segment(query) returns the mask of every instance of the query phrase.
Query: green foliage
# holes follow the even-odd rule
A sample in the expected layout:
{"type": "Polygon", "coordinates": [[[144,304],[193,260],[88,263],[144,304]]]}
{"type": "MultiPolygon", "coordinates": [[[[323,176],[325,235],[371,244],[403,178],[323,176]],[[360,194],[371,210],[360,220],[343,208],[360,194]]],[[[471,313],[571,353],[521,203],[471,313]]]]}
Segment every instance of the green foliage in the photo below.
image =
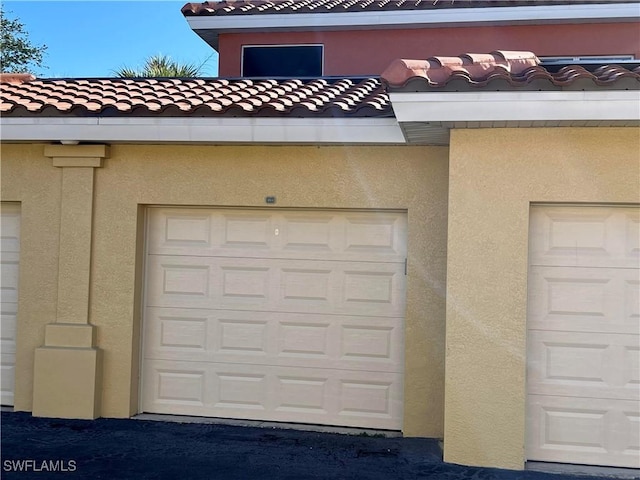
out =
{"type": "Polygon", "coordinates": [[[33,45],[29,39],[28,33],[25,31],[24,26],[18,19],[11,19],[5,16],[5,12],[0,8],[0,71],[6,73],[33,73],[34,67],[43,67],[43,56],[47,48],[46,45],[33,45]]]}
{"type": "Polygon", "coordinates": [[[194,64],[181,64],[172,60],[169,56],[163,55],[155,55],[148,58],[142,68],[138,69],[133,69],[126,66],[114,71],[115,75],[119,77],[196,77],[200,75],[203,66],[198,66],[194,64]]]}

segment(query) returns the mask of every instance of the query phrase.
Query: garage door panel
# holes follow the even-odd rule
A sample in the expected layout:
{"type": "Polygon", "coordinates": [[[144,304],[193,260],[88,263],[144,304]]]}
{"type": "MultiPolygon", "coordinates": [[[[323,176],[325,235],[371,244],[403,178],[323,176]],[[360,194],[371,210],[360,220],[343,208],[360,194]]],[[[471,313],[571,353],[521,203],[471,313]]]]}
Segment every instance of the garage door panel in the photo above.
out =
{"type": "Polygon", "coordinates": [[[636,468],[640,467],[640,453],[638,433],[638,401],[618,400],[614,402],[604,399],[585,399],[538,395],[529,395],[527,456],[528,460],[554,461],[563,462],[570,458],[572,462],[594,465],[612,465],[636,468]]]}
{"type": "Polygon", "coordinates": [[[640,281],[638,277],[638,271],[630,268],[580,268],[541,266],[531,266],[529,278],[528,323],[529,329],[544,330],[629,333],[634,335],[639,332],[639,319],[640,281]]]}
{"type": "Polygon", "coordinates": [[[633,325],[634,323],[639,326],[636,331],[640,332],[640,278],[631,278],[629,279],[625,279],[624,284],[624,292],[622,296],[622,300],[624,307],[623,318],[627,320],[627,323],[633,325]]]}
{"type": "Polygon", "coordinates": [[[15,354],[16,350],[16,340],[17,318],[16,309],[17,311],[17,304],[2,304],[2,308],[7,310],[0,313],[0,347],[2,354],[15,354]]]}
{"type": "Polygon", "coordinates": [[[283,214],[279,227],[279,234],[282,238],[276,239],[281,241],[283,250],[291,252],[325,253],[338,252],[341,246],[339,241],[340,237],[336,223],[330,215],[297,214],[292,212],[288,214],[283,214]]]}
{"type": "Polygon", "coordinates": [[[15,365],[18,295],[20,237],[20,205],[12,203],[0,203],[0,210],[0,297],[0,404],[5,405],[14,405],[15,365]]]}
{"type": "Polygon", "coordinates": [[[368,261],[372,253],[377,256],[377,261],[403,262],[406,255],[406,216],[398,213],[345,212],[252,210],[248,211],[222,210],[154,208],[149,211],[149,253],[155,255],[174,255],[258,258],[299,258],[325,260],[368,261]]]}
{"type": "Polygon", "coordinates": [[[147,411],[295,422],[361,426],[376,428],[400,428],[402,422],[403,336],[405,301],[406,215],[393,212],[333,211],[258,209],[209,209],[151,208],[148,217],[148,246],[144,328],[143,409],[147,411]]]}
{"type": "Polygon", "coordinates": [[[638,369],[640,335],[600,334],[596,336],[590,333],[535,331],[530,331],[528,335],[528,349],[529,355],[528,370],[529,392],[533,394],[545,394],[575,397],[604,398],[633,400],[640,401],[640,383],[638,369]]]}
{"type": "Polygon", "coordinates": [[[243,255],[237,251],[247,250],[251,251],[270,250],[272,242],[275,243],[275,231],[272,225],[272,217],[267,213],[249,213],[243,214],[239,212],[231,214],[222,214],[222,220],[219,225],[222,238],[220,245],[223,249],[230,249],[237,255],[243,255]],[[272,236],[272,229],[274,232],[272,236]]]}
{"type": "Polygon", "coordinates": [[[257,364],[262,363],[275,366],[297,366],[313,368],[328,368],[348,370],[366,370],[386,372],[402,372],[403,356],[403,320],[399,318],[286,314],[282,313],[193,310],[149,308],[145,321],[154,325],[145,329],[148,333],[145,337],[145,358],[184,361],[257,364]]]}
{"type": "Polygon", "coordinates": [[[0,300],[2,304],[9,303],[17,303],[18,295],[18,282],[19,262],[17,253],[6,253],[2,252],[2,256],[0,262],[0,300]]]}
{"type": "Polygon", "coordinates": [[[333,301],[332,297],[336,293],[331,291],[332,279],[334,275],[330,268],[305,268],[301,267],[293,268],[288,268],[284,267],[281,271],[282,299],[292,301],[307,301],[329,303],[333,301]]]}
{"type": "Polygon", "coordinates": [[[394,374],[359,372],[342,372],[337,376],[333,370],[290,367],[275,367],[264,365],[237,365],[210,363],[165,361],[159,360],[146,362],[144,376],[150,384],[144,389],[143,409],[159,413],[174,413],[177,405],[183,414],[260,420],[311,423],[327,423],[327,417],[336,425],[397,429],[401,428],[402,408],[402,378],[394,374]]]}
{"type": "Polygon", "coordinates": [[[20,207],[16,204],[2,204],[1,210],[2,220],[2,230],[0,234],[0,246],[3,256],[12,253],[18,253],[20,250],[20,207]]]}
{"type": "Polygon", "coordinates": [[[532,265],[629,267],[637,268],[640,251],[638,237],[640,217],[636,208],[630,207],[549,207],[532,208],[530,219],[530,260],[532,265]]]}
{"type": "Polygon", "coordinates": [[[404,292],[405,288],[404,264],[353,262],[328,262],[300,260],[293,264],[288,260],[158,256],[149,256],[148,270],[149,274],[147,300],[148,306],[171,307],[326,313],[341,314],[358,314],[376,316],[402,316],[405,308],[404,292]]]}
{"type": "MultiPolygon", "coordinates": [[[[625,221],[624,219],[626,234],[624,237],[624,249],[625,257],[636,260],[635,265],[637,265],[640,260],[640,214],[636,211],[634,212],[630,210],[625,212],[625,221]]],[[[635,264],[632,260],[631,264],[635,264]]]]}
{"type": "Polygon", "coordinates": [[[531,460],[629,467],[640,467],[639,427],[640,409],[640,260],[638,242],[640,210],[636,207],[586,206],[536,206],[531,208],[527,333],[527,458],[531,460]]]}
{"type": "Polygon", "coordinates": [[[385,255],[402,257],[406,256],[406,245],[405,241],[407,225],[405,217],[395,214],[386,214],[380,213],[375,215],[352,213],[345,216],[346,227],[344,245],[345,250],[354,254],[364,254],[373,253],[377,256],[385,255]]]}
{"type": "Polygon", "coordinates": [[[0,354],[0,401],[2,405],[14,405],[14,400],[15,369],[15,353],[3,353],[0,354]]]}

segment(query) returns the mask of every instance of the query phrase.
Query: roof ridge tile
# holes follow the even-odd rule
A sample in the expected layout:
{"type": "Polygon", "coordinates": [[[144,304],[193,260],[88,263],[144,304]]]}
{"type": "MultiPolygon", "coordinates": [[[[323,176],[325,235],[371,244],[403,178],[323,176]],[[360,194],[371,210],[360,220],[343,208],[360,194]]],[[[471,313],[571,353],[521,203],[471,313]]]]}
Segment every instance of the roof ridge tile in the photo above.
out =
{"type": "Polygon", "coordinates": [[[609,87],[619,78],[635,78],[640,82],[640,73],[617,65],[602,66],[592,72],[580,65],[565,66],[554,72],[543,66],[533,52],[497,50],[487,54],[464,53],[457,57],[430,57],[424,60],[400,59],[394,61],[382,74],[382,81],[389,88],[404,88],[410,83],[415,86],[419,81],[423,88],[444,88],[454,81],[458,82],[462,80],[464,84],[477,88],[484,87],[498,79],[505,79],[505,84],[515,88],[530,87],[531,82],[543,79],[549,82],[549,88],[552,89],[588,79],[598,86],[605,85],[609,87]]]}

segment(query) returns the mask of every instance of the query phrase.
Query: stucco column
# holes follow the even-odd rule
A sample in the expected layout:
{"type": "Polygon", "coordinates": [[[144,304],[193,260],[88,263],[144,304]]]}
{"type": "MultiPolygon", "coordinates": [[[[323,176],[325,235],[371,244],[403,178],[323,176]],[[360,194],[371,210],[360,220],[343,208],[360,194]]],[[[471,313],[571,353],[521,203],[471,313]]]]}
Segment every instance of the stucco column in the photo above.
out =
{"type": "Polygon", "coordinates": [[[44,345],[35,350],[33,416],[67,418],[97,418],[100,414],[101,380],[101,353],[95,344],[95,327],[89,323],[89,300],[93,211],[94,169],[102,166],[102,160],[108,156],[108,148],[104,145],[47,145],[44,150],[44,155],[51,158],[54,167],[62,168],[61,205],[57,307],[55,322],[46,326],[44,345]]]}

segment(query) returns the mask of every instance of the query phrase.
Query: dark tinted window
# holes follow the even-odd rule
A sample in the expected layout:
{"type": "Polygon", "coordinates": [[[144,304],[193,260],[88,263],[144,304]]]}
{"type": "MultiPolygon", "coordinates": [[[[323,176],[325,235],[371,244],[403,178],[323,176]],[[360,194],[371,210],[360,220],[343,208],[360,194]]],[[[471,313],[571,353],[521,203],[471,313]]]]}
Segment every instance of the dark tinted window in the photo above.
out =
{"type": "Polygon", "coordinates": [[[305,77],[322,76],[322,65],[323,49],[322,45],[314,46],[294,46],[252,46],[243,48],[243,77],[305,77]]]}

